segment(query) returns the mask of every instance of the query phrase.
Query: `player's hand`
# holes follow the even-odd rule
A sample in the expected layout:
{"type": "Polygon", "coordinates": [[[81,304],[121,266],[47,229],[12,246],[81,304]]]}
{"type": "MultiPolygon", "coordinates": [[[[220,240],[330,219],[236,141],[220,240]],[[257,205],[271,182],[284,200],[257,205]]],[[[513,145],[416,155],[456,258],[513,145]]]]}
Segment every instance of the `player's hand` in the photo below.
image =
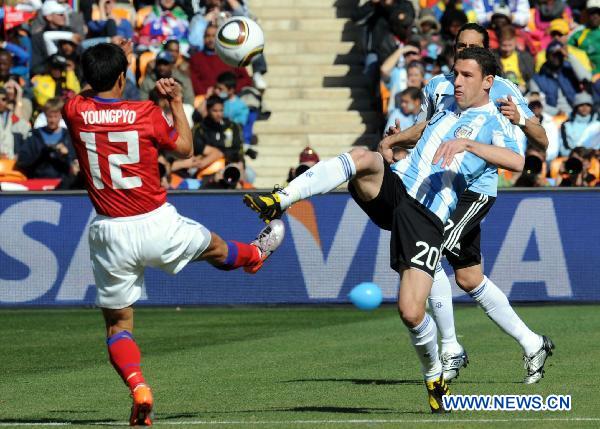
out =
{"type": "Polygon", "coordinates": [[[510,95],[505,99],[497,99],[496,101],[501,104],[500,108],[500,112],[514,125],[518,125],[520,120],[520,114],[516,105],[510,95]]]}
{"type": "Polygon", "coordinates": [[[383,158],[388,164],[392,164],[394,162],[392,145],[391,147],[389,136],[385,138],[379,142],[377,151],[381,154],[383,158]]]}
{"type": "Polygon", "coordinates": [[[156,84],[156,88],[161,96],[168,99],[171,102],[176,102],[183,103],[183,92],[181,86],[172,78],[164,78],[157,80],[156,84]]]}
{"type": "Polygon", "coordinates": [[[385,136],[391,136],[391,135],[399,133],[401,131],[400,126],[400,120],[398,119],[395,120],[395,125],[389,127],[385,132],[385,136]]]}
{"type": "Polygon", "coordinates": [[[442,143],[438,148],[436,152],[433,157],[432,164],[435,165],[442,160],[441,167],[444,168],[449,167],[452,163],[456,154],[460,153],[465,151],[467,147],[467,139],[458,139],[450,140],[442,143]]]}

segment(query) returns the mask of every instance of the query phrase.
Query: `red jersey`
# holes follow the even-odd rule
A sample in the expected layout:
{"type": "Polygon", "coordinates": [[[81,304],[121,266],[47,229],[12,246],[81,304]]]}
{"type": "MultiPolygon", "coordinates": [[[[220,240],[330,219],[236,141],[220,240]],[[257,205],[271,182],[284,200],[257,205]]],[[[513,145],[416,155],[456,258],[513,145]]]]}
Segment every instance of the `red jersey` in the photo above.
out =
{"type": "Polygon", "coordinates": [[[63,111],[63,116],[68,126],[90,198],[98,214],[113,217],[133,216],[149,212],[166,203],[166,191],[161,187],[158,166],[158,149],[175,150],[178,134],[172,125],[168,123],[160,108],[149,101],[133,101],[83,96],[79,95],[66,102],[63,111]]]}

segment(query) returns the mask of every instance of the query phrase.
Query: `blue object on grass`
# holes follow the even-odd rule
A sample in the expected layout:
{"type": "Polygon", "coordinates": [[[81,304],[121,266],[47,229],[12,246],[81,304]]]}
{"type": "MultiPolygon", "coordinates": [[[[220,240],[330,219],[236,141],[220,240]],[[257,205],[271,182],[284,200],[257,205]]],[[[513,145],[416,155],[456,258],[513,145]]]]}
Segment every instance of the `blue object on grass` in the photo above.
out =
{"type": "Polygon", "coordinates": [[[359,309],[368,311],[376,309],[381,303],[383,298],[381,290],[375,283],[365,282],[354,287],[347,296],[353,304],[359,309]]]}

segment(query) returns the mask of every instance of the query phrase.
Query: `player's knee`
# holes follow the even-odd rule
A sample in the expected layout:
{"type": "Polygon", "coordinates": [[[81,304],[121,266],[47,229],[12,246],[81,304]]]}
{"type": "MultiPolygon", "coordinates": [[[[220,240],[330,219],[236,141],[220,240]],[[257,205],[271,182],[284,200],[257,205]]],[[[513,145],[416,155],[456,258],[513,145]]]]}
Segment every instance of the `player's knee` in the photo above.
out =
{"type": "Polygon", "coordinates": [[[455,280],[458,286],[464,291],[468,292],[474,289],[480,285],[483,280],[483,274],[478,270],[474,270],[464,269],[462,270],[456,270],[455,275],[455,280]]]}
{"type": "Polygon", "coordinates": [[[423,306],[415,303],[411,303],[399,302],[398,307],[399,314],[402,321],[408,328],[413,328],[419,325],[423,319],[425,314],[425,310],[423,306]]]}
{"type": "Polygon", "coordinates": [[[377,168],[377,163],[379,160],[380,155],[375,152],[362,148],[354,148],[349,152],[354,162],[356,170],[357,175],[360,175],[360,173],[367,173],[372,171],[377,168]]]}

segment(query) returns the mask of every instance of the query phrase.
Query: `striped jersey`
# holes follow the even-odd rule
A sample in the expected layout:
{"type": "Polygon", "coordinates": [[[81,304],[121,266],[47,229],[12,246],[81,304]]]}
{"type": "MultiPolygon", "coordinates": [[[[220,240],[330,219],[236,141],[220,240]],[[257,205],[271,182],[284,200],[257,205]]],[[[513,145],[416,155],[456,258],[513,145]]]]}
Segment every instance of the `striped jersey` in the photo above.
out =
{"type": "MultiPolygon", "coordinates": [[[[430,80],[423,90],[423,99],[420,113],[417,118],[416,123],[431,119],[436,112],[449,109],[453,110],[457,108],[454,97],[454,73],[436,75],[430,80]]],[[[499,107],[498,99],[505,99],[510,95],[521,115],[528,119],[534,116],[528,105],[527,101],[516,86],[508,80],[496,75],[489,96],[491,101],[499,107]]],[[[479,179],[470,185],[468,189],[474,192],[495,197],[497,193],[498,178],[496,166],[490,165],[479,179]]],[[[526,138],[522,130],[517,125],[512,125],[519,149],[519,153],[523,154],[526,146],[526,138]]]]}
{"type": "Polygon", "coordinates": [[[440,162],[433,166],[433,157],[441,143],[458,138],[466,138],[484,144],[491,144],[509,149],[519,153],[520,149],[515,139],[514,128],[510,123],[498,110],[492,101],[480,107],[470,108],[463,111],[457,107],[451,110],[443,110],[435,113],[416,145],[407,158],[392,165],[392,170],[401,177],[408,194],[425,206],[445,223],[455,208],[459,197],[467,188],[471,188],[491,167],[486,161],[467,151],[457,154],[449,167],[443,169],[440,162]]]}

